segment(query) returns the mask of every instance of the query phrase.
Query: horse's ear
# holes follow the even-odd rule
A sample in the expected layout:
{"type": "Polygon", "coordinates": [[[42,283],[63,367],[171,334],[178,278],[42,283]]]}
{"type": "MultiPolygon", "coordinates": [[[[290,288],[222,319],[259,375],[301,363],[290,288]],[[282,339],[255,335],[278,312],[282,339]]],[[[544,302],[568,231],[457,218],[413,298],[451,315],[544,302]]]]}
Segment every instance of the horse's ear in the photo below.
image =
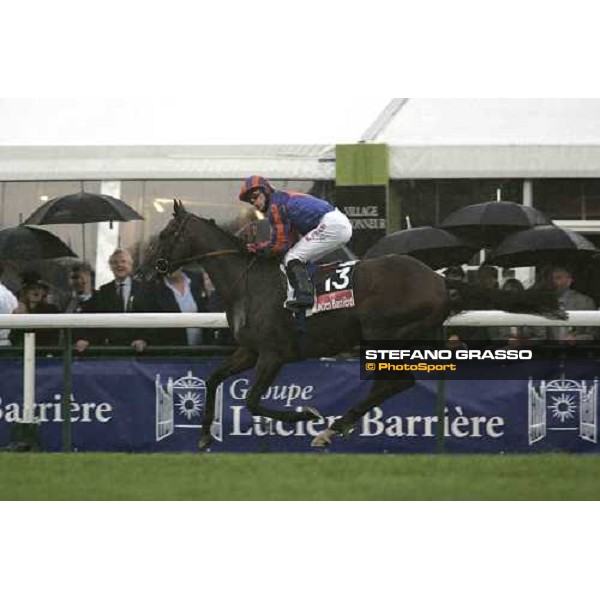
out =
{"type": "Polygon", "coordinates": [[[173,217],[177,217],[181,215],[187,211],[183,205],[182,201],[175,199],[174,198],[173,217]]]}

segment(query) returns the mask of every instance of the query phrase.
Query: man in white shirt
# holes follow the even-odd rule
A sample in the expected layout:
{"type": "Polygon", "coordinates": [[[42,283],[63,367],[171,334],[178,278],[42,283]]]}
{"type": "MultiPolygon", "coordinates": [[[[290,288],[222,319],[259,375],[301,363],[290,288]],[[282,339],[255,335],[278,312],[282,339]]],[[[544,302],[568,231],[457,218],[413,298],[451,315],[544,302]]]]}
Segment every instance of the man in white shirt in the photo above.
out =
{"type": "MultiPolygon", "coordinates": [[[[200,274],[188,274],[179,269],[169,274],[160,282],[155,285],[151,295],[149,312],[206,312],[207,306],[207,293],[204,287],[203,278],[200,274]]],[[[154,341],[159,345],[176,346],[199,346],[203,344],[202,332],[200,328],[184,328],[162,329],[155,331],[154,341]]]]}

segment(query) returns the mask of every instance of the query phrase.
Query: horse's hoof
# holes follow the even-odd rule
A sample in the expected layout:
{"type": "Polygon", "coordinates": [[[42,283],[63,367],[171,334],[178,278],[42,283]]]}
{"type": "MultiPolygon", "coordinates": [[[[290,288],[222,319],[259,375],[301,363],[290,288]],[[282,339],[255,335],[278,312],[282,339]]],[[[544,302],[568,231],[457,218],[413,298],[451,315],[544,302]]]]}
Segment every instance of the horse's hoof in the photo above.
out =
{"type": "Polygon", "coordinates": [[[311,443],[311,448],[326,448],[331,444],[333,436],[337,433],[331,429],[327,429],[316,435],[313,439],[311,443]]]}
{"type": "Polygon", "coordinates": [[[207,451],[209,450],[212,443],[214,441],[212,436],[210,435],[206,435],[208,436],[201,436],[200,441],[199,439],[198,447],[200,451],[207,451]]]}

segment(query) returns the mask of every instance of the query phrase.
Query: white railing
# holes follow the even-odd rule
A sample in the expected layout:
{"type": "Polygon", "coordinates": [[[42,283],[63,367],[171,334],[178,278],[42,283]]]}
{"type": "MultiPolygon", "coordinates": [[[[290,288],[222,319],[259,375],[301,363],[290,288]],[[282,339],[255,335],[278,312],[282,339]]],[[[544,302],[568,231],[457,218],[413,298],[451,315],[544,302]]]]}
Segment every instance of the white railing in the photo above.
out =
{"type": "MultiPolygon", "coordinates": [[[[87,314],[75,313],[73,314],[21,314],[0,315],[0,328],[126,328],[168,328],[185,327],[228,328],[225,313],[99,313],[87,314]]],[[[503,326],[581,326],[600,326],[600,311],[574,311],[568,312],[569,317],[567,321],[546,318],[534,315],[502,312],[503,311],[470,311],[452,317],[445,322],[444,326],[484,327],[503,326]]]]}
{"type": "Polygon", "coordinates": [[[216,328],[228,328],[225,313],[92,313],[88,314],[76,313],[68,314],[18,314],[0,315],[0,328],[45,328],[164,328],[193,327],[216,328]]]}
{"type": "Polygon", "coordinates": [[[600,326],[600,311],[567,311],[568,316],[568,320],[550,319],[536,315],[527,314],[509,313],[501,311],[470,311],[452,317],[446,321],[445,326],[483,327],[506,326],[535,326],[556,327],[568,325],[569,326],[600,326]]]}

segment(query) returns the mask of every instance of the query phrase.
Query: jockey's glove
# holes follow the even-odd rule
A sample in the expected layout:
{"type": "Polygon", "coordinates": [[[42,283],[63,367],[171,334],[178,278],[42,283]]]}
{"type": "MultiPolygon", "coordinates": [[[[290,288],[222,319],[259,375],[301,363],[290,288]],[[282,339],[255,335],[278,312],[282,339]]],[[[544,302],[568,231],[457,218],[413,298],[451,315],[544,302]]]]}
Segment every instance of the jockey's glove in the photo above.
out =
{"type": "Polygon", "coordinates": [[[252,253],[259,253],[267,250],[269,245],[268,242],[262,242],[258,243],[255,242],[246,244],[246,248],[247,252],[252,253]]]}

